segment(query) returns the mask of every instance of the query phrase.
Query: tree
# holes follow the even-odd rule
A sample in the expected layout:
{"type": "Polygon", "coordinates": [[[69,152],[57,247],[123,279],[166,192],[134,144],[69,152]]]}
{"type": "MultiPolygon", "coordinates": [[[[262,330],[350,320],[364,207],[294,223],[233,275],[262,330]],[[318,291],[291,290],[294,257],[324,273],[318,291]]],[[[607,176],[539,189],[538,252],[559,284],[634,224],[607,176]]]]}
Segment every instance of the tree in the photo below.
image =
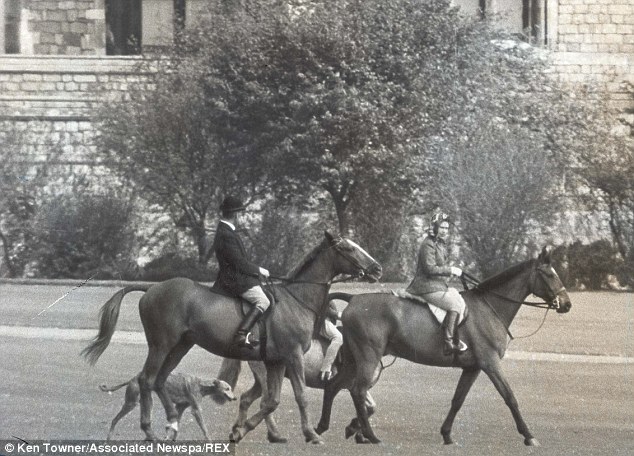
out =
{"type": "Polygon", "coordinates": [[[207,236],[209,215],[216,213],[222,198],[228,194],[255,196],[262,192],[262,176],[260,172],[260,155],[241,138],[240,127],[235,128],[212,114],[209,104],[216,101],[206,95],[196,72],[190,70],[185,62],[176,58],[171,60],[161,59],[146,64],[142,71],[155,82],[145,80],[131,88],[128,99],[113,101],[104,105],[99,120],[98,155],[123,181],[132,185],[138,194],[151,204],[158,204],[168,212],[176,225],[190,230],[198,248],[199,262],[204,265],[210,256],[207,236]]]}
{"type": "Polygon", "coordinates": [[[481,21],[457,46],[454,64],[447,67],[455,84],[448,99],[451,104],[452,115],[436,135],[425,139],[425,147],[431,151],[425,170],[434,192],[427,193],[432,206],[440,206],[454,215],[463,245],[462,254],[468,256],[486,276],[499,272],[523,257],[528,233],[537,225],[549,226],[554,214],[562,209],[566,166],[573,149],[567,140],[574,135],[574,124],[569,123],[575,100],[548,75],[548,59],[539,51],[490,29],[490,24],[481,21]]]}
{"type": "Polygon", "coordinates": [[[28,263],[32,258],[31,254],[36,241],[33,230],[33,222],[37,214],[38,207],[45,192],[45,185],[48,181],[49,163],[59,155],[59,151],[56,145],[52,145],[45,156],[39,155],[28,148],[31,137],[24,129],[20,129],[17,125],[5,121],[0,138],[0,240],[2,244],[2,260],[0,264],[5,264],[9,277],[18,277],[22,276],[28,263]]]}
{"type": "Polygon", "coordinates": [[[532,221],[544,219],[559,210],[557,200],[553,197],[553,163],[543,151],[535,147],[535,140],[523,132],[518,126],[481,124],[481,130],[472,134],[464,143],[454,142],[451,147],[457,152],[445,154],[438,186],[454,214],[458,214],[457,221],[460,237],[467,249],[463,255],[475,262],[483,276],[490,276],[517,262],[517,256],[521,255],[532,221]]]}
{"type": "Polygon", "coordinates": [[[580,111],[583,115],[581,122],[592,125],[592,130],[586,129],[574,138],[574,143],[577,147],[571,167],[571,174],[575,177],[578,187],[577,196],[587,208],[606,212],[613,241],[621,257],[625,262],[625,269],[621,277],[623,284],[634,285],[634,177],[634,135],[617,134],[612,130],[618,123],[616,116],[606,100],[588,98],[580,100],[580,111]]]}
{"type": "MultiPolygon", "coordinates": [[[[500,185],[504,188],[528,187],[529,210],[510,202],[502,220],[513,221],[513,229],[500,231],[499,235],[512,237],[495,246],[478,244],[482,236],[473,239],[471,249],[507,261],[515,255],[531,221],[545,219],[557,206],[541,204],[563,176],[561,165],[569,148],[562,138],[571,136],[566,112],[570,110],[569,100],[545,73],[546,61],[541,55],[494,30],[486,21],[465,20],[447,0],[365,0],[285,2],[274,0],[232,2],[212,0],[197,26],[183,32],[165,59],[155,62],[154,92],[135,91],[128,102],[115,105],[104,117],[102,152],[126,180],[134,183],[151,201],[168,208],[174,220],[183,222],[195,233],[201,261],[206,261],[205,225],[210,209],[216,207],[223,191],[242,191],[252,200],[272,197],[310,212],[325,206],[335,214],[341,232],[358,234],[380,246],[381,262],[390,257],[411,212],[439,204],[454,209],[465,230],[470,199],[489,195],[453,189],[447,184],[463,182],[459,175],[476,169],[465,157],[477,160],[477,147],[490,157],[498,146],[510,152],[503,162],[511,166],[500,185]],[[532,173],[512,174],[514,162],[529,165],[532,173]],[[519,145],[508,144],[513,134],[519,145]],[[529,161],[529,154],[536,154],[539,160],[529,161]]],[[[485,233],[501,220],[483,216],[477,222],[485,233]]]]}

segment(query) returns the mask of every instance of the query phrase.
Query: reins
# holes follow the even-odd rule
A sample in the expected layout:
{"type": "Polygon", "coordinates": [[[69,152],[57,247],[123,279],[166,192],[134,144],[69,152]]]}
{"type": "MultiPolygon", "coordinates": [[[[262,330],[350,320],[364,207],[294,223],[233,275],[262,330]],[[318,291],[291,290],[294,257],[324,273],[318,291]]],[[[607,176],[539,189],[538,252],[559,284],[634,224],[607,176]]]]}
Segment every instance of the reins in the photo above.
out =
{"type": "Polygon", "coordinates": [[[332,279],[325,282],[321,282],[305,280],[301,280],[285,277],[270,275],[265,280],[264,284],[271,292],[275,297],[274,289],[272,280],[277,280],[290,296],[298,302],[303,307],[309,310],[319,317],[319,312],[309,306],[302,300],[297,297],[288,287],[288,285],[297,284],[306,284],[319,285],[328,288],[333,284],[344,282],[359,278],[363,278],[365,275],[364,267],[357,261],[355,259],[343,254],[337,247],[342,242],[341,238],[340,240],[330,245],[327,249],[334,248],[343,256],[360,270],[357,275],[345,275],[339,279],[332,279]]]}
{"type": "MultiPolygon", "coordinates": [[[[516,300],[492,291],[480,288],[480,281],[464,271],[461,277],[465,290],[468,290],[467,281],[468,281],[475,285],[474,288],[484,293],[489,293],[499,298],[516,304],[525,305],[530,307],[547,309],[542,320],[542,321],[536,330],[530,334],[516,337],[512,335],[509,327],[504,322],[499,314],[486,298],[485,294],[481,297],[485,303],[492,311],[496,317],[503,325],[507,333],[511,340],[527,338],[534,335],[543,327],[549,310],[558,308],[558,295],[561,290],[554,293],[555,297],[551,303],[545,301],[541,302],[537,302],[522,300],[516,300]]],[[[536,269],[531,272],[531,278],[536,273],[536,269]]],[[[537,273],[537,276],[544,280],[542,276],[537,273]]]]}

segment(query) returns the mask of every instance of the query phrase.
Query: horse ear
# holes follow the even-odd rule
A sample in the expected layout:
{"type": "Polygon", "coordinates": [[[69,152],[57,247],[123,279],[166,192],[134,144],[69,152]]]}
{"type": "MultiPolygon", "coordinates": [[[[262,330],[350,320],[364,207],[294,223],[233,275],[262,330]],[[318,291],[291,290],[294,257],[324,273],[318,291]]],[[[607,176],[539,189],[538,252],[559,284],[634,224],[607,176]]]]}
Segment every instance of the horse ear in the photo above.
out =
{"type": "Polygon", "coordinates": [[[550,264],[551,260],[552,250],[549,246],[544,246],[542,251],[538,258],[541,262],[546,264],[550,264]]]}
{"type": "Polygon", "coordinates": [[[329,242],[329,243],[333,243],[335,239],[335,236],[331,234],[327,229],[326,231],[325,229],[324,234],[326,238],[329,242]]]}

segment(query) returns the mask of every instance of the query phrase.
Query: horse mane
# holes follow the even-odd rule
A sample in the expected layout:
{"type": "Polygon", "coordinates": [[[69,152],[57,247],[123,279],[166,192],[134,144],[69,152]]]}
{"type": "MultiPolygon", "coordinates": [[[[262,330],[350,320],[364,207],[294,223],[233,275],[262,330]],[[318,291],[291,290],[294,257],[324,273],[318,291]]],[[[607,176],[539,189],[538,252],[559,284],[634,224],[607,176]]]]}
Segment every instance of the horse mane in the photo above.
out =
{"type": "Polygon", "coordinates": [[[477,289],[484,290],[490,290],[499,286],[509,281],[517,275],[527,269],[527,266],[533,264],[535,260],[531,259],[518,264],[511,267],[491,277],[486,279],[480,283],[477,287],[477,289]]]}
{"type": "Polygon", "coordinates": [[[325,238],[322,242],[315,247],[286,275],[286,278],[292,280],[296,278],[309,266],[319,253],[327,247],[328,242],[325,238]]]}

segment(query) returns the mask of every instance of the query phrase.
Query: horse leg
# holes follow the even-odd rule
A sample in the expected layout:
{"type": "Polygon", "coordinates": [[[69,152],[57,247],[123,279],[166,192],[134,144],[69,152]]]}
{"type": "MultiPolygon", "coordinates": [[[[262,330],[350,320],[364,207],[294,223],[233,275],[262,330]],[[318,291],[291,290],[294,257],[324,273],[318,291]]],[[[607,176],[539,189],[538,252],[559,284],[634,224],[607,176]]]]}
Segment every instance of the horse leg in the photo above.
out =
{"type": "Polygon", "coordinates": [[[350,381],[349,376],[340,371],[333,379],[333,380],[325,384],[322,403],[322,411],[320,419],[315,431],[320,435],[329,429],[329,425],[331,417],[332,407],[335,398],[344,386],[350,381]]]}
{"type": "Polygon", "coordinates": [[[159,371],[155,380],[154,388],[162,403],[166,413],[167,423],[166,428],[167,432],[166,439],[171,440],[175,440],[178,433],[179,416],[175,406],[165,388],[165,382],[170,374],[192,347],[193,343],[187,340],[184,336],[170,351],[159,371]]]}
{"type": "Polygon", "coordinates": [[[382,355],[385,350],[385,342],[382,340],[366,341],[357,341],[354,336],[354,332],[350,332],[347,343],[355,363],[356,369],[355,377],[349,390],[356,410],[361,435],[372,443],[380,443],[371,427],[366,402],[368,391],[375,382],[375,373],[379,365],[382,355]]]}
{"type": "Polygon", "coordinates": [[[256,379],[252,387],[241,395],[239,401],[238,417],[232,428],[233,429],[244,426],[245,423],[248,417],[248,411],[253,402],[259,398],[262,394],[262,390],[260,384],[256,379]]]}
{"type": "Polygon", "coordinates": [[[299,408],[302,431],[305,437],[306,442],[310,442],[316,444],[321,444],[325,443],[310,425],[308,410],[308,402],[306,396],[305,374],[303,353],[300,351],[291,354],[291,358],[287,361],[287,369],[297,403],[299,408]]]}
{"type": "Polygon", "coordinates": [[[489,369],[485,371],[511,411],[519,433],[523,435],[525,439],[524,442],[526,446],[540,446],[539,442],[533,436],[523,419],[519,410],[518,403],[510,386],[502,371],[499,360],[491,365],[489,369]]]}
{"type": "MultiPolygon", "coordinates": [[[[256,380],[253,386],[248,391],[241,395],[240,400],[239,413],[238,418],[232,428],[232,431],[244,426],[247,420],[248,411],[253,402],[262,396],[263,394],[262,384],[260,380],[256,380]]],[[[265,416],[265,421],[267,428],[267,439],[272,443],[286,443],[288,440],[280,435],[276,422],[272,414],[270,414],[265,416]]]]}
{"type": "MultiPolygon", "coordinates": [[[[255,382],[251,389],[242,395],[240,399],[239,415],[237,420],[232,429],[233,430],[244,425],[246,421],[248,410],[254,401],[261,397],[267,391],[266,376],[266,369],[264,365],[261,361],[251,361],[249,364],[253,374],[255,382]]],[[[267,437],[270,443],[286,443],[288,440],[281,436],[278,430],[276,422],[272,414],[268,414],[265,418],[267,429],[267,437]]]]}
{"type": "Polygon", "coordinates": [[[450,410],[446,418],[441,427],[441,432],[445,444],[450,444],[454,443],[451,436],[451,432],[454,420],[458,412],[462,406],[467,395],[478,376],[481,371],[480,369],[471,369],[465,368],[462,373],[452,400],[450,410]]]}
{"type": "Polygon", "coordinates": [[[279,405],[282,382],[284,377],[285,367],[283,363],[279,362],[266,362],[266,372],[267,387],[262,397],[260,410],[245,422],[243,426],[235,427],[229,437],[232,442],[239,442],[249,432],[253,429],[268,415],[274,411],[279,405]]]}
{"type": "MultiPolygon", "coordinates": [[[[358,418],[354,417],[345,429],[345,438],[347,439],[354,435],[356,443],[370,443],[363,435],[361,431],[361,426],[358,418]]],[[[368,390],[366,397],[365,404],[367,411],[368,417],[372,416],[376,410],[376,403],[368,390]]]]}
{"type": "Polygon", "coordinates": [[[156,376],[167,355],[167,350],[163,350],[155,345],[150,345],[148,355],[144,366],[138,378],[140,394],[140,426],[146,435],[146,440],[158,440],[158,438],[152,429],[151,422],[153,402],[152,397],[152,392],[154,387],[156,376]]]}

